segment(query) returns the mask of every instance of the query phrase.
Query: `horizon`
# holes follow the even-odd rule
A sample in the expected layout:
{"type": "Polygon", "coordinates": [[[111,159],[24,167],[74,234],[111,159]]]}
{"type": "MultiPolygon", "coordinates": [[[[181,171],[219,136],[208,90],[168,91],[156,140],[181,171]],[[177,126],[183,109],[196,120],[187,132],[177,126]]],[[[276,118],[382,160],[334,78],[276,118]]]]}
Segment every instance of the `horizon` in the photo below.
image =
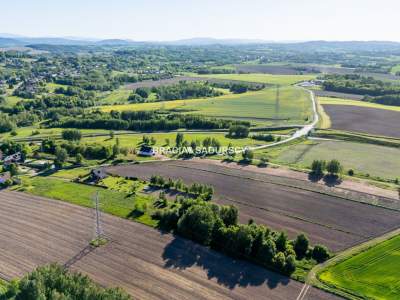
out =
{"type": "Polygon", "coordinates": [[[17,0],[3,7],[3,15],[0,21],[1,32],[28,37],[44,37],[53,38],[57,37],[85,39],[120,39],[138,41],[173,41],[185,39],[200,38],[260,40],[275,42],[288,41],[390,41],[399,42],[400,38],[397,33],[396,14],[400,4],[393,0],[374,1],[370,0],[354,0],[350,2],[343,0],[328,0],[321,3],[316,0],[307,0],[302,3],[291,0],[285,0],[278,4],[268,0],[254,0],[244,3],[238,0],[229,1],[223,0],[216,3],[210,0],[200,1],[191,0],[187,1],[179,0],[163,1],[115,0],[111,6],[108,1],[103,0],[97,1],[91,0],[81,3],[77,0],[72,0],[67,3],[57,3],[47,0],[39,0],[32,3],[26,0],[17,0]]]}
{"type": "Polygon", "coordinates": [[[147,43],[170,43],[183,41],[200,40],[207,40],[226,41],[241,42],[245,45],[247,41],[250,44],[254,43],[277,44],[284,44],[307,43],[311,42],[344,43],[348,42],[361,43],[400,43],[400,41],[392,40],[332,40],[322,39],[300,40],[267,40],[263,39],[241,38],[234,38],[236,37],[229,38],[223,37],[201,36],[196,36],[188,37],[180,39],[158,40],[136,40],[127,38],[117,37],[108,38],[104,37],[76,36],[49,35],[45,36],[39,36],[23,35],[11,33],[2,32],[0,34],[0,38],[13,39],[17,40],[20,39],[63,39],[71,41],[84,42],[93,43],[110,40],[118,40],[130,42],[147,43]]]}

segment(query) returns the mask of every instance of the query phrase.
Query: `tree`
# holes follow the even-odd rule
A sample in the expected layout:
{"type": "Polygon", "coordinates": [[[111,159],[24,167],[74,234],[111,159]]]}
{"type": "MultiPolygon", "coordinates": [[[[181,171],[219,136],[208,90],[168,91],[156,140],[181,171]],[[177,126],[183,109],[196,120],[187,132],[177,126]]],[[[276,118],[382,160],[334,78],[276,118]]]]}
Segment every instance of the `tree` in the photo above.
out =
{"type": "Polygon", "coordinates": [[[314,160],[312,163],[311,168],[311,172],[314,176],[321,177],[323,176],[324,169],[326,165],[326,162],[322,160],[314,160]]]}
{"type": "Polygon", "coordinates": [[[177,133],[176,138],[176,147],[181,147],[184,140],[184,136],[183,133],[177,133]]]}
{"type": "Polygon", "coordinates": [[[247,148],[242,152],[242,156],[245,161],[250,162],[251,162],[254,157],[254,152],[247,148]]]}
{"type": "Polygon", "coordinates": [[[70,129],[66,130],[63,130],[62,133],[62,138],[66,140],[75,141],[79,141],[80,139],[81,141],[82,135],[80,131],[75,129],[70,129]]]}
{"type": "Polygon", "coordinates": [[[289,275],[293,273],[296,269],[296,261],[294,255],[288,255],[286,258],[285,262],[284,273],[288,274],[289,275]]]}
{"type": "Polygon", "coordinates": [[[12,176],[14,176],[18,174],[18,166],[14,163],[13,163],[9,164],[10,165],[4,167],[5,170],[9,172],[10,172],[11,177],[12,176]]]}
{"type": "Polygon", "coordinates": [[[193,205],[187,210],[179,220],[177,227],[179,233],[185,237],[193,240],[205,245],[209,245],[211,241],[212,235],[213,230],[216,219],[214,213],[208,205],[193,205]]]}
{"type": "Polygon", "coordinates": [[[132,298],[120,289],[116,288],[112,288],[106,289],[99,286],[86,276],[79,273],[71,273],[61,266],[54,264],[48,266],[40,267],[31,273],[27,275],[18,282],[14,283],[7,291],[7,299],[24,300],[38,300],[51,299],[55,300],[78,299],[96,299],[119,300],[128,300],[132,298]]]}
{"type": "Polygon", "coordinates": [[[332,159],[334,160],[329,161],[326,166],[326,169],[330,175],[334,176],[338,174],[342,171],[342,167],[339,161],[335,159],[332,159]]]}
{"type": "Polygon", "coordinates": [[[83,161],[83,157],[82,154],[78,153],[77,154],[75,158],[75,161],[77,165],[81,165],[83,161]]]}
{"type": "Polygon", "coordinates": [[[110,139],[113,139],[115,135],[114,131],[111,130],[109,133],[110,139]]]}
{"type": "Polygon", "coordinates": [[[286,258],[283,252],[278,252],[275,256],[273,260],[273,262],[276,268],[279,270],[283,271],[285,266],[286,258]]]}
{"type": "Polygon", "coordinates": [[[235,206],[231,205],[227,206],[222,206],[220,210],[220,216],[223,222],[227,227],[233,225],[237,225],[238,219],[238,210],[235,206]]]}
{"type": "Polygon", "coordinates": [[[304,234],[299,234],[294,242],[294,249],[298,258],[302,258],[306,255],[309,245],[309,241],[307,237],[304,234]]]}
{"type": "Polygon", "coordinates": [[[276,246],[278,251],[284,252],[285,251],[287,246],[288,238],[287,234],[284,232],[280,232],[280,233],[277,238],[275,242],[276,246]]]}
{"type": "Polygon", "coordinates": [[[147,99],[149,95],[149,91],[147,89],[143,88],[137,88],[135,91],[135,93],[145,99],[147,99]]]}
{"type": "Polygon", "coordinates": [[[113,145],[112,152],[112,156],[113,158],[117,157],[120,153],[120,148],[118,144],[117,143],[113,145]]]}
{"type": "Polygon", "coordinates": [[[330,257],[330,255],[326,247],[321,245],[315,245],[312,252],[312,258],[313,258],[319,263],[320,263],[326,260],[330,257]]]}
{"type": "Polygon", "coordinates": [[[257,253],[257,257],[259,261],[260,261],[264,264],[269,265],[272,263],[273,259],[276,254],[276,247],[275,242],[270,239],[266,239],[268,240],[263,241],[257,253]]]}
{"type": "Polygon", "coordinates": [[[243,138],[248,137],[249,133],[249,127],[242,125],[232,125],[231,127],[230,125],[228,136],[230,137],[239,138],[243,138]]]}
{"type": "Polygon", "coordinates": [[[65,162],[66,162],[68,158],[68,154],[66,150],[65,149],[58,146],[57,146],[55,151],[55,155],[56,157],[54,161],[54,163],[57,168],[61,168],[65,162]]]}

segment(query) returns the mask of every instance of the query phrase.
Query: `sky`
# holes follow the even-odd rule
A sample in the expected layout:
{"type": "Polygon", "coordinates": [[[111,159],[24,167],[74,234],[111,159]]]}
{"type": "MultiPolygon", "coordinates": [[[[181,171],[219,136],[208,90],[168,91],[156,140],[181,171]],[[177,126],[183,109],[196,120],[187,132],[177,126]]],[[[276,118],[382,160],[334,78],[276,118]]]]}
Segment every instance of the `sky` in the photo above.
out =
{"type": "Polygon", "coordinates": [[[400,1],[396,0],[231,0],[10,0],[0,0],[0,32],[35,37],[64,37],[121,38],[142,41],[156,41],[174,40],[197,37],[260,39],[271,41],[338,40],[384,40],[400,41],[398,15],[400,11],[400,1]]]}

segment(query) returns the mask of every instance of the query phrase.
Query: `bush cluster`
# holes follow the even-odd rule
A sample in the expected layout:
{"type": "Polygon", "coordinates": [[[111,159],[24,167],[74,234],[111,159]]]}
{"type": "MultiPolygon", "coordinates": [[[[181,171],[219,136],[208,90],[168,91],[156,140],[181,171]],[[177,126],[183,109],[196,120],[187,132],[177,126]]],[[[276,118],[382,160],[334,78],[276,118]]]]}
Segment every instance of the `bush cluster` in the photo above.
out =
{"type": "Polygon", "coordinates": [[[191,184],[190,186],[185,184],[181,179],[173,180],[171,178],[165,179],[164,177],[157,175],[153,175],[150,179],[150,185],[154,187],[166,189],[170,190],[174,190],[195,196],[199,196],[206,201],[211,200],[213,195],[214,191],[213,187],[208,185],[196,183],[191,184]]]}

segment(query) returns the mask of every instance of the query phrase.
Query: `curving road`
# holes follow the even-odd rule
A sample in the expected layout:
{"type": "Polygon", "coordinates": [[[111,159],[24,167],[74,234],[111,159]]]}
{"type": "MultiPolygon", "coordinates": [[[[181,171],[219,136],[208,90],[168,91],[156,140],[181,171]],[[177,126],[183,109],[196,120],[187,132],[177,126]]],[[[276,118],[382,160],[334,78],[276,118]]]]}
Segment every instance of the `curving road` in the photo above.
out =
{"type": "MultiPolygon", "coordinates": [[[[257,150],[271,147],[283,144],[302,137],[307,136],[310,132],[310,131],[314,129],[316,125],[319,121],[319,116],[317,110],[317,106],[314,93],[313,91],[306,89],[302,87],[299,87],[309,92],[311,98],[313,110],[313,122],[304,126],[300,129],[295,132],[290,138],[277,142],[270,144],[263,145],[255,147],[248,147],[248,149],[253,150],[257,150]]],[[[243,151],[238,151],[241,152],[243,151]]]]}

